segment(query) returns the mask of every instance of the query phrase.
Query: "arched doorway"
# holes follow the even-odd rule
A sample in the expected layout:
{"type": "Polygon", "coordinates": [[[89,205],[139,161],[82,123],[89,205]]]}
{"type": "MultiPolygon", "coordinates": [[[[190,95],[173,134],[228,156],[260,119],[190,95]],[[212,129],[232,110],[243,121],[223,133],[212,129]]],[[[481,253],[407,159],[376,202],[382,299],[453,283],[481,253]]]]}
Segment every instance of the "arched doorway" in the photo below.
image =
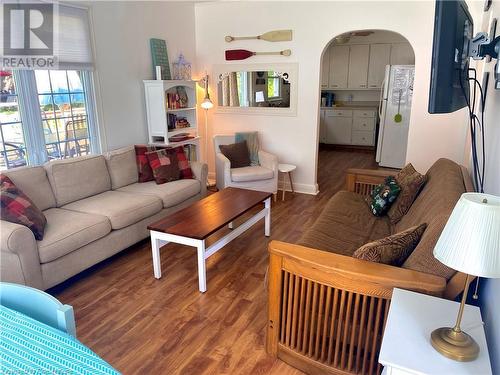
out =
{"type": "Polygon", "coordinates": [[[335,176],[339,175],[339,169],[384,167],[391,168],[400,168],[405,164],[409,125],[410,121],[415,58],[412,46],[402,35],[392,31],[371,29],[346,32],[336,36],[324,47],[321,64],[321,97],[319,105],[319,129],[317,161],[317,180],[320,190],[327,190],[330,183],[331,168],[335,168],[335,176]]]}

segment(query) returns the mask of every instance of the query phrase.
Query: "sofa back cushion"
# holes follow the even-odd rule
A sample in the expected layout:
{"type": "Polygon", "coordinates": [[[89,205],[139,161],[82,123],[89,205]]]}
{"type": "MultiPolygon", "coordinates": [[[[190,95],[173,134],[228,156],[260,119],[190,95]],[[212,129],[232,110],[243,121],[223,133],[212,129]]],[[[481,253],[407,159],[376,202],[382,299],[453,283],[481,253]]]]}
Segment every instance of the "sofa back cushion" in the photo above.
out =
{"type": "Polygon", "coordinates": [[[461,166],[448,159],[438,159],[426,174],[427,182],[406,214],[396,225],[394,229],[398,232],[422,223],[427,223],[427,228],[416,248],[402,267],[414,270],[437,275],[449,279],[454,275],[455,271],[441,264],[433,255],[433,249],[455,205],[461,196],[467,190],[463,179],[469,177],[463,175],[461,166]]]}
{"type": "Polygon", "coordinates": [[[91,156],[79,157],[62,160],[57,160],[46,163],[45,166],[50,183],[56,199],[57,206],[59,207],[68,203],[101,193],[111,189],[111,179],[109,174],[104,156],[100,155],[93,155],[91,156]]]}
{"type": "Polygon", "coordinates": [[[37,166],[35,167],[23,167],[14,169],[7,171],[2,171],[2,174],[10,178],[15,185],[26,194],[41,211],[51,208],[56,207],[56,200],[45,169],[41,166],[37,166]]]}
{"type": "Polygon", "coordinates": [[[104,154],[106,161],[106,163],[111,180],[111,188],[115,190],[128,185],[138,182],[138,173],[136,161],[136,156],[134,146],[126,147],[111,151],[104,154]]]}

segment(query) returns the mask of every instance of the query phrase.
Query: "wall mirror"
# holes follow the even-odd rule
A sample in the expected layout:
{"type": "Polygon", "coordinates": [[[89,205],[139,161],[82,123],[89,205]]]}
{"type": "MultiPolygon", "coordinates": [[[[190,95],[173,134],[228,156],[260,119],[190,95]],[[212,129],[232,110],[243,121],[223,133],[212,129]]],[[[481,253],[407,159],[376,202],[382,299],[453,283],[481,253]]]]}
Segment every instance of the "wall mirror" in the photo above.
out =
{"type": "Polygon", "coordinates": [[[236,112],[243,113],[296,115],[297,79],[297,64],[276,64],[270,63],[268,64],[231,64],[216,66],[214,71],[217,108],[218,112],[236,112]]]}

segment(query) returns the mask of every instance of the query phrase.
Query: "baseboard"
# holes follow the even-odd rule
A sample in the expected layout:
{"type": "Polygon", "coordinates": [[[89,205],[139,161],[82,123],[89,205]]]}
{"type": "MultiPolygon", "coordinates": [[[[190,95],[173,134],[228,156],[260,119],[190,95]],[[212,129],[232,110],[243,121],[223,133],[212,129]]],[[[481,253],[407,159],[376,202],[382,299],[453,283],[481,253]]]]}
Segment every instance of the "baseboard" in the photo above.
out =
{"type": "MultiPolygon", "coordinates": [[[[319,189],[317,184],[311,185],[313,184],[307,184],[295,183],[294,181],[294,189],[296,193],[299,193],[312,195],[316,195],[319,193],[319,189]]],[[[216,177],[215,173],[213,172],[209,172],[208,175],[208,179],[211,180],[215,181],[216,177]]],[[[289,182],[285,182],[285,190],[291,192],[291,188],[289,182]]],[[[282,190],[282,181],[278,181],[278,186],[279,190],[282,190]]]]}
{"type": "MultiPolygon", "coordinates": [[[[317,184],[312,185],[310,184],[306,184],[296,183],[294,182],[293,184],[295,192],[298,193],[313,195],[317,195],[319,193],[319,189],[317,184]]],[[[290,191],[291,193],[291,187],[289,182],[285,182],[285,191],[290,191]]],[[[278,189],[281,190],[283,189],[283,182],[279,180],[278,185],[278,189]]]]}

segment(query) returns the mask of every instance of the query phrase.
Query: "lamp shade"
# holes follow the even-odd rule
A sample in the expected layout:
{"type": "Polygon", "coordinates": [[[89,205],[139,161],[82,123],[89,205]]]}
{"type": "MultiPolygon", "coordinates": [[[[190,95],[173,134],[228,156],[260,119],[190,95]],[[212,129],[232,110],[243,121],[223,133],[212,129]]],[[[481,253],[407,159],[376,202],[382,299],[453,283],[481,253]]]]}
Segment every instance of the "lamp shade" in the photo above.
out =
{"type": "Polygon", "coordinates": [[[440,262],[453,269],[471,275],[490,278],[500,278],[500,197],[481,193],[464,193],[457,203],[434,249],[434,255],[440,262]]]}

